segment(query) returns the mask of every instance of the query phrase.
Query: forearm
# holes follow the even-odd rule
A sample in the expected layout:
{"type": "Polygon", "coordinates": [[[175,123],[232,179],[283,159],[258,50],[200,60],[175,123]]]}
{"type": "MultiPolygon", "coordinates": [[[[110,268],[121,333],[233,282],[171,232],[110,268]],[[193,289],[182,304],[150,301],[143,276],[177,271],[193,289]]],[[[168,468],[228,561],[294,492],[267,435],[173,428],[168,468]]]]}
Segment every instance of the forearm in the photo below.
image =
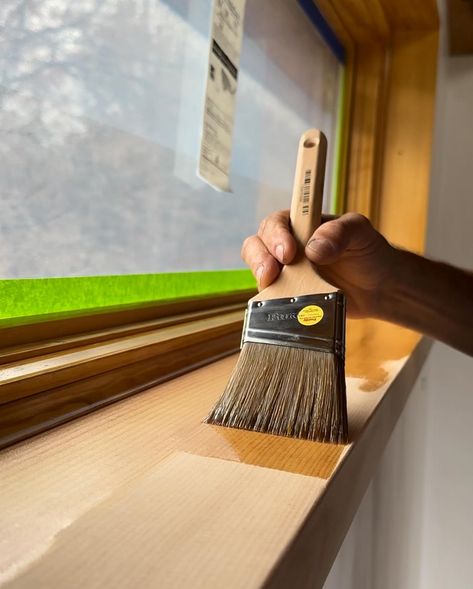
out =
{"type": "Polygon", "coordinates": [[[431,336],[473,356],[473,273],[439,262],[430,260],[404,250],[394,248],[391,264],[392,280],[387,281],[379,300],[379,310],[377,314],[380,318],[400,324],[431,336]]]}

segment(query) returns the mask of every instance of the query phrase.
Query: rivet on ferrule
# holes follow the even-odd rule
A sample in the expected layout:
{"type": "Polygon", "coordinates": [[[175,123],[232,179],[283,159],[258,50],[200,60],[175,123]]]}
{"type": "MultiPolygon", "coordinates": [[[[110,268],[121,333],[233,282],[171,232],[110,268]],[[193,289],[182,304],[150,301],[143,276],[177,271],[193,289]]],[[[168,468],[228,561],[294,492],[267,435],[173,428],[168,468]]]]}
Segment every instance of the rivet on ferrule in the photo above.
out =
{"type": "Polygon", "coordinates": [[[245,317],[242,339],[242,345],[247,342],[303,348],[333,353],[339,356],[344,357],[345,341],[345,297],[342,292],[338,291],[333,293],[328,293],[308,295],[264,301],[264,306],[257,302],[249,302],[245,317]],[[300,319],[300,312],[311,306],[319,307],[321,318],[304,324],[300,319]]]}

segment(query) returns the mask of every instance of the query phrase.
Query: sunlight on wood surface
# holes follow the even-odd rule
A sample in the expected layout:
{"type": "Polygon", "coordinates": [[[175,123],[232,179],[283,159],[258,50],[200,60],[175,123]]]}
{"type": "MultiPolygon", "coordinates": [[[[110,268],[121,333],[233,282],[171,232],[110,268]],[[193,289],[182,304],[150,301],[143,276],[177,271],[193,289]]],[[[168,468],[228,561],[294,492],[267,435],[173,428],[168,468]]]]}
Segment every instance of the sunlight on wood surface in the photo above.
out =
{"type": "MultiPolygon", "coordinates": [[[[353,489],[367,479],[374,465],[373,458],[354,451],[365,443],[381,448],[397,418],[410,389],[413,369],[403,369],[420,336],[380,322],[350,322],[348,332],[347,381],[351,445],[345,446],[328,445],[206,425],[202,422],[226,383],[237,356],[214,363],[1,452],[2,485],[0,522],[5,540],[0,558],[0,580],[12,587],[60,586],[66,578],[81,579],[82,574],[94,579],[98,586],[151,586],[160,579],[170,587],[182,587],[182,579],[176,571],[177,562],[195,563],[194,586],[237,587],[259,587],[305,524],[322,514],[325,505],[333,499],[338,507],[324,518],[351,519],[335,471],[360,466],[360,481],[343,482],[344,493],[356,495],[353,489]],[[232,580],[224,577],[225,567],[216,565],[216,555],[224,564],[230,557],[238,572],[232,580]],[[133,569],[143,565],[147,573],[133,569]]],[[[320,530],[319,536],[330,545],[329,519],[320,530]]],[[[330,551],[320,559],[321,577],[330,559],[330,551]]],[[[310,566],[317,562],[316,546],[310,566]]]]}

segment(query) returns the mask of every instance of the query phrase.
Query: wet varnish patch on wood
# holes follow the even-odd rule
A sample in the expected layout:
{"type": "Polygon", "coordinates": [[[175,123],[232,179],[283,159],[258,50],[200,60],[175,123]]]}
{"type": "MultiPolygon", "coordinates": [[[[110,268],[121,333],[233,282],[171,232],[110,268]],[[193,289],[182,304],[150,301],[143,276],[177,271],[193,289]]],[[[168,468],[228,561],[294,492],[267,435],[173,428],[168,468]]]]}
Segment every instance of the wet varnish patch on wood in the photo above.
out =
{"type": "Polygon", "coordinates": [[[202,424],[180,445],[183,449],[200,455],[220,458],[309,476],[314,476],[326,479],[330,477],[339,460],[346,445],[327,444],[253,432],[231,428],[202,424]]]}

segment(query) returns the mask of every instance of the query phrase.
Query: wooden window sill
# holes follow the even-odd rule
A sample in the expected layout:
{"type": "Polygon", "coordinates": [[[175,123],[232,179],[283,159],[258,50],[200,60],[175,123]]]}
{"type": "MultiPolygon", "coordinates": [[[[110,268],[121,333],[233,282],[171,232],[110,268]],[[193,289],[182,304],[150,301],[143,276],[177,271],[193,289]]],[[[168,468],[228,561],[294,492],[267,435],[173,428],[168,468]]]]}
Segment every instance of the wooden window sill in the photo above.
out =
{"type": "Polygon", "coordinates": [[[192,587],[321,587],[429,349],[430,341],[400,328],[373,320],[349,323],[347,349],[347,379],[351,443],[345,446],[327,445],[211,426],[201,423],[226,384],[236,354],[155,387],[1,452],[2,483],[0,507],[4,544],[0,556],[0,582],[9,580],[8,587],[192,587]]]}
{"type": "Polygon", "coordinates": [[[252,294],[244,291],[236,294],[142,307],[87,317],[53,320],[45,324],[24,326],[0,332],[0,448],[10,445],[177,376],[234,353],[239,349],[244,313],[243,303],[252,294]],[[10,346],[12,338],[23,342],[10,346]]]}

